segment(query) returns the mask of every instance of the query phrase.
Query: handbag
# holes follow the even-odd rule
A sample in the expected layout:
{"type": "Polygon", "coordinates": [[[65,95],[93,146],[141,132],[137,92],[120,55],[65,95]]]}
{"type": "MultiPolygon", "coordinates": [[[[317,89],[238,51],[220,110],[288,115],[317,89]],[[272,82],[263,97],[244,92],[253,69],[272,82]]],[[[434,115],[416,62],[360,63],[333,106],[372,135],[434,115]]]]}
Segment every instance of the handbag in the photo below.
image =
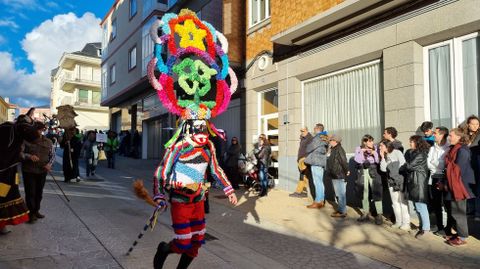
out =
{"type": "Polygon", "coordinates": [[[99,150],[98,155],[98,160],[100,161],[108,159],[106,157],[105,151],[102,149],[103,150],[99,150]]]}

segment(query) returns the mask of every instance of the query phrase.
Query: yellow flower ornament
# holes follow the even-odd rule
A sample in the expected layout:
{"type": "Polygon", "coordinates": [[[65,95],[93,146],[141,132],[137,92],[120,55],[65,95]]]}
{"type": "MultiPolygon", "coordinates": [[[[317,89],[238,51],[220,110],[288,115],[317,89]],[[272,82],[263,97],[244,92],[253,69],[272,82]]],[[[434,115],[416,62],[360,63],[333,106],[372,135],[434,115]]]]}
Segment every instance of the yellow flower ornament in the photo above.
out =
{"type": "Polygon", "coordinates": [[[179,45],[180,47],[185,48],[189,47],[194,47],[204,51],[206,50],[203,40],[207,34],[205,30],[197,28],[193,20],[189,19],[185,21],[183,25],[179,24],[175,25],[175,30],[179,35],[181,39],[179,45]]]}

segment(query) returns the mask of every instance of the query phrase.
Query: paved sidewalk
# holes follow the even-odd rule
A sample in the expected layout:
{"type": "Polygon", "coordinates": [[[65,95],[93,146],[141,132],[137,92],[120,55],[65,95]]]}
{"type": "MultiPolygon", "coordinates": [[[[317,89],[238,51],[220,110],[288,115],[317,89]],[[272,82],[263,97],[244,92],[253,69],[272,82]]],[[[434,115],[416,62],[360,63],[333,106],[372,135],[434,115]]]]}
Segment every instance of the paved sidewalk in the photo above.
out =
{"type": "MultiPolygon", "coordinates": [[[[347,219],[333,219],[329,216],[333,211],[333,206],[327,205],[325,209],[317,210],[308,209],[304,206],[308,203],[307,199],[291,198],[286,191],[278,190],[271,191],[267,197],[260,198],[247,190],[238,190],[239,204],[234,208],[244,213],[247,221],[253,221],[260,227],[265,223],[272,223],[284,230],[293,231],[312,242],[325,244],[349,251],[353,253],[358,253],[400,268],[477,268],[480,263],[480,222],[476,222],[469,218],[469,222],[472,236],[468,238],[466,246],[452,247],[445,243],[443,238],[431,234],[419,240],[414,238],[415,231],[405,232],[398,229],[389,228],[389,222],[380,227],[372,223],[357,223],[358,215],[354,209],[349,208],[347,219]]],[[[120,159],[119,164],[120,169],[131,170],[128,159],[120,159]]],[[[136,160],[135,166],[143,166],[138,164],[144,162],[148,168],[152,168],[157,161],[149,161],[136,160]]],[[[317,255],[308,256],[299,252],[297,260],[299,263],[303,259],[315,259],[317,255]]],[[[142,178],[151,178],[151,172],[143,170],[137,175],[142,178]]],[[[228,205],[228,201],[224,199],[212,198],[212,202],[228,205]]],[[[216,195],[221,196],[221,192],[214,190],[211,197],[216,195]]],[[[283,259],[281,255],[275,259],[283,259]]]]}
{"type": "MultiPolygon", "coordinates": [[[[170,240],[173,234],[168,213],[162,214],[154,231],[148,231],[129,257],[124,255],[150,215],[152,208],[135,198],[131,190],[131,184],[134,178],[150,177],[156,162],[126,159],[120,158],[115,170],[105,168],[106,163],[101,163],[95,176],[78,183],[64,183],[59,164],[56,164],[54,174],[62,187],[70,198],[70,204],[65,201],[50,177],[47,179],[41,211],[47,216],[33,224],[24,224],[12,227],[12,233],[0,237],[0,269],[33,268],[37,269],[68,268],[130,268],[135,269],[152,268],[152,260],[158,242],[170,240]]],[[[207,215],[208,242],[200,251],[200,256],[192,263],[191,268],[246,268],[250,269],[265,268],[392,268],[390,265],[362,255],[342,250],[331,246],[308,235],[286,227],[266,218],[258,219],[229,205],[224,205],[225,199],[212,198],[211,213],[207,215]]],[[[178,255],[171,255],[167,260],[164,268],[175,268],[179,258],[178,255]]],[[[82,166],[81,173],[85,172],[82,166]]]]}

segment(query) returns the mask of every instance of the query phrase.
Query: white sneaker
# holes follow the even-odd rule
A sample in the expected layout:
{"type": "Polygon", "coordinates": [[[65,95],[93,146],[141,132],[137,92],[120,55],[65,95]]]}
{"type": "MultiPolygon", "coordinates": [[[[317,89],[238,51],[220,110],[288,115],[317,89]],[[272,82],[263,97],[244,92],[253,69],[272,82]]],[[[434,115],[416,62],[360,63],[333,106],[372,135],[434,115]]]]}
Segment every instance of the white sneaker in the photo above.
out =
{"type": "Polygon", "coordinates": [[[76,179],[76,182],[80,182],[81,180],[82,179],[78,176],[76,179]]]}
{"type": "Polygon", "coordinates": [[[410,225],[401,225],[399,228],[404,231],[410,231],[411,230],[410,225]]]}
{"type": "Polygon", "coordinates": [[[402,224],[396,223],[394,224],[390,227],[395,228],[397,229],[401,227],[401,225],[402,224]]]}

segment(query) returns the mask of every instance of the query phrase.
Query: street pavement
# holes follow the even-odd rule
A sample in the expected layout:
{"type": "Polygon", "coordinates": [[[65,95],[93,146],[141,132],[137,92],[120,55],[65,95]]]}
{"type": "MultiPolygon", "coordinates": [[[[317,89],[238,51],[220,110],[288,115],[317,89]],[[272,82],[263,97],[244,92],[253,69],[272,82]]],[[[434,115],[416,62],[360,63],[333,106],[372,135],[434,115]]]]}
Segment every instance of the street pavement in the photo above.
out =
{"type": "MultiPolygon", "coordinates": [[[[413,235],[369,224],[360,225],[355,221],[356,213],[349,208],[349,217],[343,220],[332,220],[328,215],[333,211],[330,207],[320,210],[305,209],[306,199],[290,198],[286,191],[272,190],[267,197],[260,198],[247,190],[236,191],[241,203],[235,207],[229,205],[220,192],[213,190],[210,197],[211,213],[207,215],[207,244],[200,249],[199,256],[193,262],[190,268],[376,268],[476,268],[480,260],[480,244],[477,239],[470,237],[468,246],[457,248],[448,247],[440,238],[432,236],[424,240],[415,240],[413,235]]],[[[0,269],[21,268],[152,268],[152,261],[157,244],[161,241],[169,241],[173,234],[170,224],[169,212],[164,213],[153,231],[148,231],[129,256],[124,256],[152,212],[152,208],[135,197],[131,190],[131,184],[135,178],[142,178],[149,189],[153,172],[158,161],[129,159],[120,157],[117,161],[117,169],[108,169],[105,162],[101,162],[95,176],[78,183],[64,184],[61,169],[61,158],[57,158],[53,173],[72,202],[66,202],[49,175],[45,189],[41,212],[47,216],[33,224],[27,224],[11,227],[12,233],[0,237],[0,269]]],[[[164,268],[176,268],[179,256],[170,254],[164,268]]],[[[83,165],[80,173],[84,175],[83,165]]]]}

